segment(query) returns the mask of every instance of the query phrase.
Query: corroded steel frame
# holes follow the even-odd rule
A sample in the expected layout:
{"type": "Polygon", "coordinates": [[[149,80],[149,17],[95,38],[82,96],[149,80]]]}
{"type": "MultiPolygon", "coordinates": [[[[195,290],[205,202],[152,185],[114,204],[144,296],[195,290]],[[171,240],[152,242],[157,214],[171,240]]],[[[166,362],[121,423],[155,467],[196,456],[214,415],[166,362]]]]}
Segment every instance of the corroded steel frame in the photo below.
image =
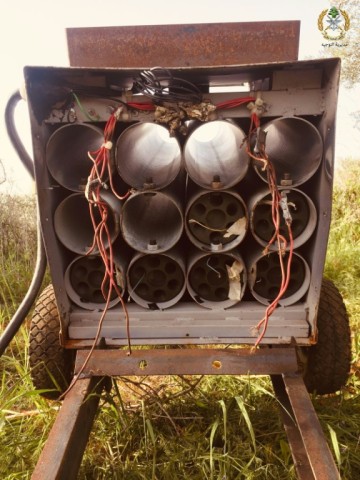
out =
{"type": "MultiPolygon", "coordinates": [[[[295,467],[299,480],[341,480],[317,416],[297,365],[296,347],[274,349],[262,349],[253,353],[248,349],[233,350],[195,349],[137,350],[128,356],[126,351],[116,350],[96,350],[79,378],[65,399],[32,476],[32,480],[75,480],[81,463],[81,459],[89,437],[99,401],[99,395],[104,386],[105,375],[119,375],[216,374],[247,375],[270,374],[276,397],[279,402],[281,415],[288,438],[295,467]]],[[[78,350],[75,369],[79,372],[83,364],[87,352],[78,350]]]]}

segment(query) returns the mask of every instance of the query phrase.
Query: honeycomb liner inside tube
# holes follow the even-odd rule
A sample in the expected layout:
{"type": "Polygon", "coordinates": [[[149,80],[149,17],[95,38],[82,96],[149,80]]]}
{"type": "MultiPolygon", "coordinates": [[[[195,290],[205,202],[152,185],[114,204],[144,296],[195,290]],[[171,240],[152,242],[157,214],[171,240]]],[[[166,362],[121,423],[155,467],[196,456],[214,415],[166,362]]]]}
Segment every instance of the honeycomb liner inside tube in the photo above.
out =
{"type": "Polygon", "coordinates": [[[248,223],[246,207],[241,197],[234,192],[226,192],[206,191],[202,190],[189,201],[186,211],[185,220],[185,228],[189,238],[195,246],[205,251],[227,251],[239,245],[243,239],[247,231],[248,223]]]}
{"type": "MultiPolygon", "coordinates": [[[[291,188],[282,188],[278,190],[284,197],[292,219],[291,224],[291,228],[294,241],[294,248],[297,248],[305,243],[312,235],[317,225],[317,213],[313,202],[305,193],[297,189],[291,188]]],[[[271,194],[266,189],[255,195],[250,201],[250,228],[255,238],[261,246],[267,246],[269,241],[272,239],[275,231],[272,216],[272,205],[271,194]]],[[[287,241],[287,249],[289,249],[289,236],[288,229],[285,222],[281,207],[280,208],[280,233],[287,241]]],[[[277,245],[274,243],[269,246],[270,250],[277,250],[277,245]]]]}
{"type": "MultiPolygon", "coordinates": [[[[264,305],[270,304],[278,295],[282,278],[278,252],[271,252],[265,255],[261,253],[251,263],[248,276],[249,287],[254,298],[264,305]]],[[[293,304],[300,300],[306,293],[310,284],[310,269],[304,258],[294,251],[291,265],[289,285],[281,299],[279,300],[279,304],[283,306],[288,306],[293,304]]],[[[289,257],[289,252],[286,252],[283,257],[285,268],[289,257]]]]}
{"type": "Polygon", "coordinates": [[[145,308],[154,309],[166,309],[176,304],[182,297],[186,289],[185,274],[185,266],[180,256],[173,252],[167,252],[163,254],[136,254],[131,261],[128,269],[127,278],[129,295],[136,303],[145,308]]]}
{"type": "Polygon", "coordinates": [[[100,129],[92,125],[80,124],[69,124],[60,127],[52,134],[47,143],[46,150],[46,160],[48,168],[53,178],[62,186],[74,192],[80,192],[85,190],[89,174],[93,164],[88,156],[88,152],[93,152],[99,149],[104,141],[104,134],[100,129]]]}
{"type": "MultiPolygon", "coordinates": [[[[67,294],[74,303],[82,308],[89,310],[104,309],[106,302],[101,290],[101,286],[104,278],[105,268],[102,258],[99,256],[79,256],[74,259],[66,269],[64,281],[67,294]]],[[[120,261],[114,260],[115,277],[121,294],[124,292],[126,282],[124,265],[120,261]]],[[[114,288],[110,297],[109,308],[111,308],[119,303],[120,300],[114,288]]],[[[105,294],[108,294],[109,285],[108,281],[105,287],[105,294]]]]}
{"type": "Polygon", "coordinates": [[[187,276],[187,284],[188,290],[192,298],[200,305],[206,308],[213,309],[224,309],[235,305],[241,301],[245,290],[247,279],[246,268],[240,255],[234,252],[205,254],[200,252],[195,252],[192,256],[189,261],[187,276]]]}

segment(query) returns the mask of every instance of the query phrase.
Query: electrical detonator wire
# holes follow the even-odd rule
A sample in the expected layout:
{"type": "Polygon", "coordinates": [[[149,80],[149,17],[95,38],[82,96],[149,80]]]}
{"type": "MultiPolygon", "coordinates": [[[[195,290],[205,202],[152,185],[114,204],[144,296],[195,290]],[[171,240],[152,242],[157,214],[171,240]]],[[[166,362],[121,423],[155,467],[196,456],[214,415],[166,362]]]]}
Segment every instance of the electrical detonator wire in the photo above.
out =
{"type": "Polygon", "coordinates": [[[109,213],[109,208],[107,203],[102,200],[101,193],[103,188],[109,188],[105,182],[106,175],[109,175],[111,192],[120,200],[124,200],[131,194],[130,190],[123,195],[119,195],[113,187],[112,179],[110,152],[112,148],[112,140],[117,120],[118,120],[122,107],[120,107],[110,115],[104,129],[104,142],[100,148],[93,152],[88,152],[88,155],[93,164],[88,179],[85,194],[89,204],[89,212],[94,231],[93,242],[87,253],[89,256],[96,248],[99,253],[104,265],[105,271],[101,286],[101,291],[105,301],[105,305],[99,320],[97,330],[92,345],[84,362],[70,384],[68,388],[58,399],[64,398],[74,385],[85,369],[100,339],[101,331],[109,306],[113,292],[115,291],[121,303],[125,318],[127,335],[128,349],[128,354],[131,354],[130,329],[130,321],[128,311],[124,299],[116,280],[116,273],[114,267],[114,258],[111,237],[107,222],[109,213]],[[95,209],[98,211],[100,219],[98,222],[95,217],[95,209]]]}
{"type": "Polygon", "coordinates": [[[281,273],[281,281],[278,293],[274,299],[266,309],[264,316],[254,328],[254,332],[259,332],[253,348],[255,349],[261,342],[265,335],[270,317],[277,307],[279,302],[286,292],[288,287],[291,275],[291,269],[294,247],[294,243],[291,225],[291,216],[284,216],[285,222],[288,230],[289,242],[289,252],[286,267],[284,263],[284,257],[287,246],[286,238],[280,233],[281,205],[282,198],[277,186],[277,182],[275,169],[266,152],[264,142],[256,142],[258,151],[255,153],[255,149],[251,150],[251,142],[255,134],[258,135],[260,127],[260,120],[257,114],[252,111],[249,132],[247,140],[247,154],[254,160],[263,164],[262,169],[266,170],[269,189],[271,196],[271,206],[272,220],[274,227],[274,233],[264,250],[264,254],[269,253],[269,247],[276,242],[281,273]]]}
{"type": "Polygon", "coordinates": [[[176,77],[167,69],[160,67],[154,67],[154,68],[140,72],[139,76],[134,79],[133,89],[135,93],[140,93],[151,99],[154,104],[173,103],[181,102],[198,103],[202,102],[202,92],[195,84],[183,78],[176,77]]]}
{"type": "MultiPolygon", "coordinates": [[[[108,174],[111,191],[119,200],[124,200],[131,194],[130,190],[123,195],[119,195],[112,184],[112,178],[110,152],[113,146],[112,140],[117,120],[121,111],[121,107],[111,114],[104,128],[104,143],[96,152],[89,152],[89,157],[93,163],[88,180],[85,195],[89,203],[89,211],[94,230],[94,237],[93,244],[87,253],[90,254],[96,246],[104,264],[105,272],[101,288],[103,296],[106,301],[105,309],[99,323],[103,323],[113,290],[115,291],[119,298],[125,315],[127,330],[128,345],[129,353],[131,352],[129,324],[129,317],[127,309],[121,293],[116,281],[116,277],[114,267],[114,260],[111,236],[107,224],[109,208],[106,202],[102,201],[101,194],[102,188],[108,188],[104,180],[104,176],[108,174]],[[96,223],[94,211],[96,208],[100,215],[100,221],[96,223]],[[107,284],[109,290],[106,292],[107,284]]],[[[97,336],[99,338],[101,327],[98,330],[97,336]]],[[[98,338],[95,338],[94,345],[96,345],[98,338]]]]}

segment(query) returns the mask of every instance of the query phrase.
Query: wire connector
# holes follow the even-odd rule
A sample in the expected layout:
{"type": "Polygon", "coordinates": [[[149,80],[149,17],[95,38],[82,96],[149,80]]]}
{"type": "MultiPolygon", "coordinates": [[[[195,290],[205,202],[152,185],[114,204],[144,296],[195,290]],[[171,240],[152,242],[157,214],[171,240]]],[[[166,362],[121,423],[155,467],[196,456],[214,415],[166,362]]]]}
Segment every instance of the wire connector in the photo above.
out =
{"type": "Polygon", "coordinates": [[[119,121],[121,118],[121,114],[123,110],[123,106],[119,106],[114,112],[113,114],[116,120],[119,121]]]}
{"type": "Polygon", "coordinates": [[[255,115],[259,118],[264,114],[266,110],[265,106],[265,102],[262,100],[260,96],[254,101],[256,102],[251,102],[247,104],[247,107],[251,114],[251,115],[255,115]]]}
{"type": "Polygon", "coordinates": [[[99,185],[106,190],[109,188],[108,185],[97,178],[93,179],[89,176],[88,179],[85,189],[84,193],[86,198],[88,202],[91,202],[96,203],[96,199],[93,191],[96,186],[99,185]],[[93,197],[91,200],[91,196],[93,197]]]}
{"type": "Polygon", "coordinates": [[[281,196],[280,201],[279,203],[282,210],[284,220],[287,225],[291,225],[292,221],[292,217],[289,209],[289,205],[287,197],[287,192],[289,192],[284,190],[282,191],[281,192],[281,196]]]}
{"type": "Polygon", "coordinates": [[[108,150],[111,150],[113,146],[113,143],[110,141],[108,141],[104,143],[103,142],[102,147],[108,150]]]}
{"type": "Polygon", "coordinates": [[[258,127],[256,132],[256,136],[254,148],[253,150],[255,154],[259,154],[260,152],[265,150],[266,137],[267,133],[259,127],[258,127]]]}

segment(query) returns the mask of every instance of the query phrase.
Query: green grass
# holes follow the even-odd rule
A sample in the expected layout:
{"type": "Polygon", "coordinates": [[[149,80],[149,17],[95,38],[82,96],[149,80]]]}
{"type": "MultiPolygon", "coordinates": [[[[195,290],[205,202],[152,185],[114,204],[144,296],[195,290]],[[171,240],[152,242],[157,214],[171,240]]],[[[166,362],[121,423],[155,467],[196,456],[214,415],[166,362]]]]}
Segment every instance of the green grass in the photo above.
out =
{"type": "MultiPolygon", "coordinates": [[[[154,391],[145,395],[141,400],[129,397],[125,410],[121,413],[123,420],[114,422],[111,403],[104,406],[98,419],[80,473],[80,478],[179,479],[266,478],[290,479],[294,477],[285,434],[282,429],[274,399],[267,391],[268,386],[265,377],[254,382],[251,378],[225,377],[204,377],[198,386],[182,396],[176,396],[176,390],[184,388],[181,379],[165,379],[167,394],[160,395],[161,403],[154,401],[154,391]],[[106,417],[110,424],[107,440],[99,451],[96,435],[101,430],[106,417]],[[94,470],[94,458],[99,455],[94,470]]],[[[127,392],[127,386],[123,385],[123,392],[127,392]]],[[[115,405],[119,399],[113,398],[115,405]]]]}
{"type": "Polygon", "coordinates": [[[5,309],[5,312],[12,312],[14,307],[18,305],[22,299],[27,287],[30,283],[35,265],[36,243],[36,220],[35,199],[31,196],[16,196],[0,194],[0,305],[0,309],[5,309]]]}
{"type": "MultiPolygon", "coordinates": [[[[360,256],[360,189],[359,185],[360,171],[360,161],[354,160],[345,161],[337,172],[334,193],[334,201],[332,221],[328,247],[325,274],[334,281],[341,292],[353,325],[354,336],[357,332],[360,321],[360,264],[359,260],[360,256]]],[[[355,336],[355,353],[359,353],[359,337],[355,336]]]]}
{"type": "MultiPolygon", "coordinates": [[[[102,397],[101,404],[79,474],[79,479],[182,480],[292,479],[296,478],[287,438],[280,420],[278,405],[267,377],[220,377],[153,377],[121,379],[115,384],[111,392],[102,397]]],[[[313,398],[314,405],[344,480],[360,479],[360,404],[359,317],[360,193],[358,182],[360,175],[360,162],[348,161],[338,175],[335,186],[333,217],[325,274],[333,279],[343,294],[350,316],[353,335],[353,358],[352,373],[347,386],[337,395],[313,398]]],[[[29,479],[57,412],[58,403],[45,401],[33,389],[29,375],[27,352],[27,326],[24,325],[6,353],[0,360],[0,479],[29,479]]],[[[30,279],[18,273],[19,261],[32,274],[33,257],[29,250],[24,258],[14,246],[16,241],[8,254],[2,253],[2,273],[0,277],[0,329],[5,325],[30,279]]],[[[3,244],[10,244],[11,236],[3,244]]]]}

